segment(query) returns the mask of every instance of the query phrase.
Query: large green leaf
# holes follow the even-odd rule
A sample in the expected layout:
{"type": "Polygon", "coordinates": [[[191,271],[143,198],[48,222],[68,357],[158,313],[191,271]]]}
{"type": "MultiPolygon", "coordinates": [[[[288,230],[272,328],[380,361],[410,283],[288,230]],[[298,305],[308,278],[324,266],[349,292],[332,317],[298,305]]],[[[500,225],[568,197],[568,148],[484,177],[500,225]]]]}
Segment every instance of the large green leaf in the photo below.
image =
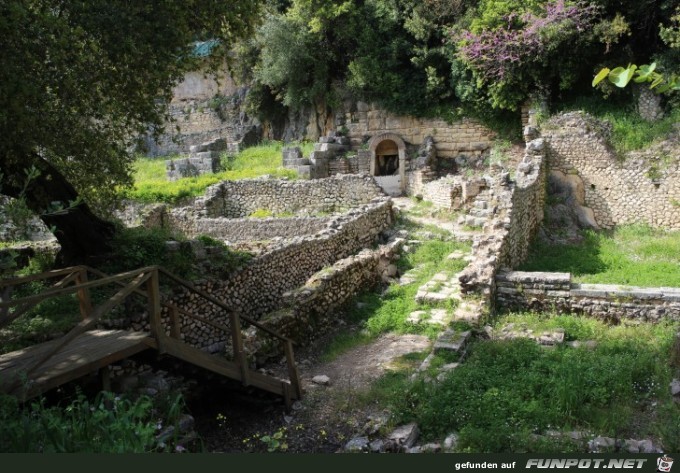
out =
{"type": "Polygon", "coordinates": [[[603,68],[595,77],[592,82],[592,86],[594,87],[598,84],[608,76],[610,72],[610,68],[603,68]]]}
{"type": "Polygon", "coordinates": [[[637,68],[634,64],[625,69],[622,67],[618,67],[609,72],[608,78],[611,83],[618,87],[623,88],[627,86],[630,81],[633,77],[637,68]]]}

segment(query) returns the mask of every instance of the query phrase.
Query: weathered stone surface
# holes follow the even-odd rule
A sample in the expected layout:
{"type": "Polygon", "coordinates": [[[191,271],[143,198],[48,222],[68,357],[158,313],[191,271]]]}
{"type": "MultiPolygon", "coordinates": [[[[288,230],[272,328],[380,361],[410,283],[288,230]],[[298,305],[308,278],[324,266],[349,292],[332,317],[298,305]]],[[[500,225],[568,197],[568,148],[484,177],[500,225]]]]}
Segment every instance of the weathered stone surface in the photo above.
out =
{"type": "Polygon", "coordinates": [[[382,453],[385,449],[385,444],[383,440],[381,439],[377,439],[369,443],[370,452],[375,453],[382,453]]]}
{"type": "Polygon", "coordinates": [[[680,156],[680,142],[677,138],[677,132],[664,141],[659,142],[641,151],[629,152],[623,160],[615,153],[610,145],[611,125],[606,124],[582,112],[569,112],[552,117],[542,128],[547,143],[551,170],[560,172],[566,175],[575,174],[584,182],[584,206],[592,209],[594,218],[600,227],[611,228],[616,225],[635,223],[646,223],[652,226],[676,229],[680,228],[680,214],[672,203],[680,197],[680,163],[676,160],[671,163],[664,163],[663,156],[680,156]]]}
{"type": "Polygon", "coordinates": [[[443,445],[444,449],[448,451],[452,451],[456,449],[458,442],[459,437],[457,433],[452,433],[447,436],[444,441],[443,445]]]}
{"type": "Polygon", "coordinates": [[[498,306],[514,310],[546,311],[556,307],[565,312],[582,313],[608,320],[635,319],[652,322],[657,322],[664,319],[680,320],[680,288],[646,288],[599,284],[569,284],[570,277],[568,273],[516,272],[499,272],[496,278],[496,301],[498,306]]]}
{"type": "Polygon", "coordinates": [[[387,440],[391,450],[396,451],[402,451],[412,447],[418,439],[419,431],[417,424],[411,423],[404,425],[398,427],[388,435],[387,440]]]}
{"type": "Polygon", "coordinates": [[[352,439],[346,444],[344,448],[346,452],[353,453],[360,453],[368,451],[370,443],[368,437],[357,437],[352,439]]]}
{"type": "Polygon", "coordinates": [[[471,336],[471,331],[458,332],[452,329],[449,329],[440,335],[434,345],[434,349],[435,353],[441,351],[452,351],[456,353],[461,353],[465,347],[471,336]]]}
{"type": "Polygon", "coordinates": [[[329,377],[325,375],[317,375],[312,378],[312,382],[319,385],[323,385],[325,386],[330,385],[330,381],[331,381],[329,377]]]}
{"type": "Polygon", "coordinates": [[[674,378],[670,384],[670,388],[671,394],[677,400],[675,401],[680,401],[680,390],[680,380],[674,378]]]}

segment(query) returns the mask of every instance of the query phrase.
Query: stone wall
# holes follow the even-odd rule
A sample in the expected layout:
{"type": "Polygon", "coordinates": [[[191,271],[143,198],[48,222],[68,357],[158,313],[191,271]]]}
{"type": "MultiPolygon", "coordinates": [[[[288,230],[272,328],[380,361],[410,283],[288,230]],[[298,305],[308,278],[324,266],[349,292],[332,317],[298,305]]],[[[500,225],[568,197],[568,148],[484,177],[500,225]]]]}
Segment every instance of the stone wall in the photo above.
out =
{"type": "Polygon", "coordinates": [[[330,178],[307,181],[294,181],[258,179],[235,181],[225,181],[208,188],[204,196],[196,200],[194,208],[199,215],[210,217],[218,217],[239,218],[248,216],[257,210],[266,209],[276,214],[287,213],[305,213],[310,214],[334,212],[364,204],[384,195],[371,176],[343,175],[330,178]]]}
{"type": "Polygon", "coordinates": [[[356,255],[338,261],[329,268],[324,269],[315,274],[301,287],[284,294],[283,301],[285,308],[268,314],[260,320],[263,324],[299,343],[306,343],[336,323],[334,310],[346,303],[358,292],[371,289],[380,283],[384,271],[399,255],[399,251],[404,242],[404,239],[398,239],[387,245],[382,245],[376,250],[365,249],[356,255]]]}
{"type": "Polygon", "coordinates": [[[611,127],[582,112],[572,112],[556,116],[542,126],[542,132],[548,144],[549,165],[552,170],[578,175],[583,182],[585,193],[585,206],[592,209],[597,225],[608,229],[621,224],[644,223],[656,227],[680,229],[680,163],[677,158],[680,154],[680,140],[678,130],[665,141],[644,151],[628,153],[622,161],[608,144],[611,127]]]}
{"type": "MultiPolygon", "coordinates": [[[[378,236],[393,224],[392,205],[391,200],[384,199],[351,210],[346,214],[335,218],[326,229],[313,236],[298,237],[269,248],[267,252],[253,259],[242,269],[222,280],[209,280],[196,282],[196,287],[214,295],[225,302],[236,311],[257,319],[265,314],[282,308],[284,294],[301,286],[316,272],[373,244],[378,236]]],[[[208,324],[191,324],[190,320],[184,319],[185,341],[202,348],[219,349],[220,345],[214,341],[223,336],[208,324]]],[[[224,323],[225,315],[210,304],[199,304],[190,294],[178,293],[170,301],[179,307],[188,308],[206,318],[224,323]]]]}
{"type": "Polygon", "coordinates": [[[536,131],[528,127],[525,132],[527,144],[524,158],[517,168],[515,182],[510,181],[508,173],[502,170],[487,181],[490,203],[490,217],[483,227],[483,234],[474,240],[472,253],[473,261],[460,273],[459,278],[462,292],[482,294],[492,302],[495,286],[494,277],[501,268],[512,268],[522,263],[527,256],[530,242],[538,230],[542,218],[545,199],[546,165],[544,140],[536,137],[536,131]]]}
{"type": "Polygon", "coordinates": [[[399,115],[381,109],[375,104],[369,104],[349,101],[344,104],[344,108],[336,113],[336,125],[338,129],[345,127],[354,149],[358,149],[363,143],[367,142],[367,137],[386,132],[397,134],[409,143],[418,145],[422,144],[427,136],[432,136],[434,140],[438,158],[454,158],[462,154],[479,155],[491,147],[495,135],[492,131],[473,119],[464,119],[451,123],[441,119],[418,118],[399,115]]]}
{"type": "Polygon", "coordinates": [[[486,180],[480,177],[472,177],[468,178],[460,175],[450,175],[424,183],[420,177],[421,173],[418,171],[411,174],[409,189],[409,193],[416,196],[420,196],[425,200],[433,203],[436,208],[455,210],[466,208],[471,204],[473,200],[481,191],[487,187],[486,180]]]}
{"type": "Polygon", "coordinates": [[[528,254],[529,246],[543,219],[546,193],[547,165],[545,158],[545,143],[540,137],[527,143],[525,159],[519,165],[516,172],[514,191],[511,199],[510,206],[504,220],[504,227],[507,231],[498,255],[498,263],[499,267],[515,268],[524,262],[528,254]]]}
{"type": "Polygon", "coordinates": [[[192,214],[171,212],[167,222],[172,228],[180,230],[186,237],[193,238],[204,235],[229,243],[252,242],[263,242],[278,238],[288,239],[317,233],[328,227],[335,219],[328,217],[257,218],[247,218],[233,219],[221,217],[215,218],[196,218],[192,214]]]}
{"type": "Polygon", "coordinates": [[[496,302],[498,307],[511,310],[528,310],[542,312],[556,310],[569,313],[585,314],[611,322],[618,322],[622,319],[633,319],[651,322],[658,322],[664,319],[680,321],[680,288],[645,288],[598,284],[573,284],[570,273],[523,272],[512,271],[499,273],[496,277],[496,302]]]}

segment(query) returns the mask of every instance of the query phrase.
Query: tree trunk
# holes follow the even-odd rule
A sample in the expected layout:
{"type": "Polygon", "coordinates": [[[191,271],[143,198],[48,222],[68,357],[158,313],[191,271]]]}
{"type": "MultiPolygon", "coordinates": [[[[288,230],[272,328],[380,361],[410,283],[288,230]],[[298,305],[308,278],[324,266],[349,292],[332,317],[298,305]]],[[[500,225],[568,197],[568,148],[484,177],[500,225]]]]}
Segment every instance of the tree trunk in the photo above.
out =
{"type": "Polygon", "coordinates": [[[11,160],[2,164],[1,170],[4,175],[0,184],[0,193],[11,197],[24,199],[29,209],[36,213],[54,234],[61,246],[61,250],[57,257],[57,266],[65,266],[92,262],[111,252],[111,239],[115,232],[115,225],[96,216],[84,202],[74,205],[78,200],[78,193],[60,172],[52,164],[34,154],[22,164],[11,160]],[[39,175],[31,179],[24,191],[27,169],[33,166],[39,171],[39,175]]]}

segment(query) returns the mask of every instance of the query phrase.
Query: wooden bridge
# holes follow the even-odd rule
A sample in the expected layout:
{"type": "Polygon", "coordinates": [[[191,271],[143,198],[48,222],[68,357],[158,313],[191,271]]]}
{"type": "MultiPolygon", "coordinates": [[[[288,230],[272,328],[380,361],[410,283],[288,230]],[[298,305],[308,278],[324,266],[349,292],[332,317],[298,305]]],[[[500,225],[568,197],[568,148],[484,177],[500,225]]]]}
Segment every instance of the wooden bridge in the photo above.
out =
{"type": "MultiPolygon", "coordinates": [[[[245,386],[253,386],[283,396],[289,408],[293,400],[303,397],[291,340],[247,317],[233,311],[223,302],[159,267],[150,267],[111,276],[84,265],[20,278],[0,280],[0,327],[6,326],[44,301],[66,295],[76,295],[79,302],[82,320],[63,337],[0,356],[0,392],[16,395],[24,400],[100,369],[107,374],[109,365],[145,350],[155,350],[241,382],[245,386]],[[250,369],[244,348],[241,329],[244,324],[256,328],[279,342],[287,362],[289,380],[282,380],[250,369]],[[231,338],[232,356],[210,354],[183,341],[183,318],[208,326],[231,338]],[[124,311],[133,297],[143,299],[148,317],[149,331],[103,330],[98,328],[103,317],[115,310],[124,311]],[[220,317],[210,318],[191,313],[161,299],[160,278],[212,306],[220,317]],[[39,294],[22,297],[17,296],[28,283],[55,281],[55,285],[39,294]],[[98,291],[95,298],[102,301],[95,308],[92,303],[94,290],[98,291]],[[114,294],[107,297],[101,295],[107,291],[114,294]],[[163,310],[167,315],[165,324],[162,316],[163,310]]],[[[106,388],[109,380],[106,375],[103,379],[106,388]]]]}

